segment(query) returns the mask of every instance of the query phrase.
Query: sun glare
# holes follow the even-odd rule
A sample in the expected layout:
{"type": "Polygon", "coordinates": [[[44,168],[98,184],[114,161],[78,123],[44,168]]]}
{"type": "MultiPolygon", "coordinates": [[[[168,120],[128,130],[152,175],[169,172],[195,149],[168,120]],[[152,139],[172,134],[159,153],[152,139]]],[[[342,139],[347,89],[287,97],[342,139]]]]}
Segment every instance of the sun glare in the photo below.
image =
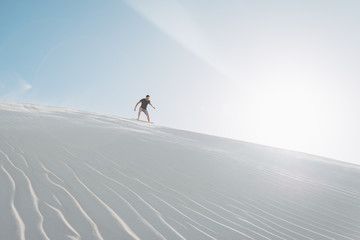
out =
{"type": "Polygon", "coordinates": [[[325,121],[326,117],[325,110],[322,103],[322,98],[317,91],[311,90],[311,86],[304,86],[285,84],[280,84],[273,86],[266,86],[266,89],[258,90],[256,96],[262,96],[253,100],[249,114],[248,119],[251,123],[248,124],[253,127],[252,131],[261,139],[263,139],[263,143],[269,144],[275,146],[286,147],[296,145],[302,145],[307,142],[309,143],[314,140],[318,141],[318,136],[325,136],[322,132],[321,124],[325,121]]]}

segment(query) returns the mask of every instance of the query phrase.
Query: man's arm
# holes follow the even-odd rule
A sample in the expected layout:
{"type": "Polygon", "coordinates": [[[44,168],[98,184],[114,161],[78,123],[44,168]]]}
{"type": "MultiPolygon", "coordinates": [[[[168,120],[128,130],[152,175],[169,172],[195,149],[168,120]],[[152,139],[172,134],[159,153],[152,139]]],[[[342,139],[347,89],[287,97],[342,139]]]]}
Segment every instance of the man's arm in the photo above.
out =
{"type": "Polygon", "coordinates": [[[136,109],[139,103],[140,105],[141,101],[139,101],[135,106],[134,111],[136,111],[136,109]]]}
{"type": "Polygon", "coordinates": [[[152,108],[153,107],[154,110],[155,108],[150,102],[149,104],[152,108]]]}

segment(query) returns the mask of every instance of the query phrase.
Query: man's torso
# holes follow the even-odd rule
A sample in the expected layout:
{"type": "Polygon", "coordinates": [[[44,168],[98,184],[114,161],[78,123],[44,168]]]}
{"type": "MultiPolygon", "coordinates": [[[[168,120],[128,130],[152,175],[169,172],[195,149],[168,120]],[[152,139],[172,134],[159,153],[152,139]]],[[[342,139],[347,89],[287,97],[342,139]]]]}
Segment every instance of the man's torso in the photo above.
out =
{"type": "Polygon", "coordinates": [[[141,108],[146,109],[148,104],[151,102],[149,101],[148,101],[144,98],[140,100],[141,104],[141,108]]]}

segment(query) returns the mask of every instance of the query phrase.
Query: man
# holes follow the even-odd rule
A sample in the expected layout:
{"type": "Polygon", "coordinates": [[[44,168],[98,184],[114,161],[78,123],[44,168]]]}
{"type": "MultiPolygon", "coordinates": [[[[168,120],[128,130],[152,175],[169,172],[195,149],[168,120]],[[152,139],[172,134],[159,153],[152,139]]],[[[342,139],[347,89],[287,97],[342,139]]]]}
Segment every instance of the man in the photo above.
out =
{"type": "Polygon", "coordinates": [[[149,123],[150,121],[150,119],[147,109],[146,109],[148,104],[155,109],[155,107],[151,104],[150,100],[150,96],[148,95],[146,95],[146,98],[141,99],[136,105],[134,109],[135,112],[137,107],[141,102],[141,105],[139,109],[138,116],[137,120],[139,120],[141,112],[144,112],[146,115],[149,123]]]}

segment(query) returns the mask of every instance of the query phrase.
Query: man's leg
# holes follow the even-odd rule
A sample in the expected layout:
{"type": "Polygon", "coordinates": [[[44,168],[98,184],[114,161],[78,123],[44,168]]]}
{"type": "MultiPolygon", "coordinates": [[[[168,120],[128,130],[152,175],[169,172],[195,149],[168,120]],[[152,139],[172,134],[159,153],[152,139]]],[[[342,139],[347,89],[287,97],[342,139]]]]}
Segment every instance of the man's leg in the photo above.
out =
{"type": "Polygon", "coordinates": [[[146,114],[148,121],[149,122],[150,122],[150,118],[148,113],[146,114]]]}
{"type": "Polygon", "coordinates": [[[137,120],[139,120],[141,112],[142,111],[140,107],[139,109],[138,116],[137,120]]]}

